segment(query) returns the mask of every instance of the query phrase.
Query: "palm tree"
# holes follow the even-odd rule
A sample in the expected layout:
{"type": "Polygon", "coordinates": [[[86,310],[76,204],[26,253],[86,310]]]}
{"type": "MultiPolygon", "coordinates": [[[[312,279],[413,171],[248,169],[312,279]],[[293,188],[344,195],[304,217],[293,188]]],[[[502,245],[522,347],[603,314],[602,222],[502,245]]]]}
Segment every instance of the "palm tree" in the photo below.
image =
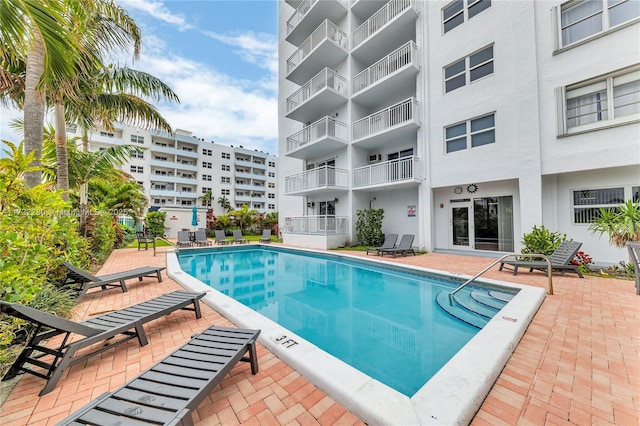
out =
{"type": "Polygon", "coordinates": [[[218,204],[222,207],[226,214],[228,214],[232,207],[229,201],[225,196],[222,196],[218,198],[218,204]]]}
{"type": "Polygon", "coordinates": [[[589,229],[592,233],[598,233],[599,235],[608,234],[610,244],[619,248],[625,248],[627,241],[640,241],[640,203],[635,203],[631,200],[627,200],[624,204],[622,204],[616,209],[609,209],[601,208],[599,212],[599,216],[590,224],[589,229]]]}
{"type": "Polygon", "coordinates": [[[210,206],[211,202],[212,202],[213,196],[211,191],[206,191],[203,195],[198,198],[203,202],[203,206],[210,206]]]}
{"type": "Polygon", "coordinates": [[[252,225],[259,215],[258,210],[250,209],[247,205],[243,205],[240,209],[234,210],[229,216],[234,217],[237,224],[243,231],[248,227],[252,225]]]}
{"type": "MultiPolygon", "coordinates": [[[[33,187],[41,182],[41,172],[38,167],[41,155],[45,104],[45,94],[46,86],[44,76],[55,79],[71,74],[75,63],[79,62],[81,53],[76,44],[76,40],[71,34],[69,25],[71,16],[67,11],[64,0],[43,0],[39,1],[17,0],[0,0],[0,38],[2,45],[0,51],[0,62],[3,74],[15,67],[18,61],[24,62],[24,89],[22,99],[19,101],[23,108],[25,125],[24,144],[25,153],[34,153],[32,165],[36,167],[24,173],[27,187],[33,187]]],[[[5,97],[5,85],[8,80],[3,78],[2,92],[5,97]]]]}

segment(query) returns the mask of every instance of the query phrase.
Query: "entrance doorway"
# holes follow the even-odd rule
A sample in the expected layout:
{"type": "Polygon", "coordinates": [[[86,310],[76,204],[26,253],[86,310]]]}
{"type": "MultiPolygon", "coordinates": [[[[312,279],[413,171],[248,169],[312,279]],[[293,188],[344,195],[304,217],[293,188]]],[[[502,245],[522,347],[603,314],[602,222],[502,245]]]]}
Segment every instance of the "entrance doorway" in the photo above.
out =
{"type": "Polygon", "coordinates": [[[459,249],[480,250],[512,252],[514,247],[513,230],[513,208],[511,195],[502,197],[488,197],[469,199],[460,199],[450,200],[450,248],[459,249]]]}

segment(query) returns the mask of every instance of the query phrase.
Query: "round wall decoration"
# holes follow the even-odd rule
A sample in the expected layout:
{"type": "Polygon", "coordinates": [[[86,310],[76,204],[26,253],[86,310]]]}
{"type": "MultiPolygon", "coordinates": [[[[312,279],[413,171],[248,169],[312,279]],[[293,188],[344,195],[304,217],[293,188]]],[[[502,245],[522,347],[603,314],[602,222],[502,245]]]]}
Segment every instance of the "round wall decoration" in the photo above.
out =
{"type": "Polygon", "coordinates": [[[454,188],[454,193],[457,194],[461,194],[463,190],[463,188],[458,186],[454,188]]]}
{"type": "Polygon", "coordinates": [[[470,193],[474,193],[478,190],[478,186],[475,184],[469,184],[467,187],[467,191],[470,193]]]}

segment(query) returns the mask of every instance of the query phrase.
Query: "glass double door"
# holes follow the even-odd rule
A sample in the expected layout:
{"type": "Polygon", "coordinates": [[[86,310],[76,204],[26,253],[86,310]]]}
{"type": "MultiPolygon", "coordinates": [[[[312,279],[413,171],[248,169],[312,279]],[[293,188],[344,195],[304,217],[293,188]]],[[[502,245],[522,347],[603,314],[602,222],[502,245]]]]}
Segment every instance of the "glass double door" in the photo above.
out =
{"type": "Polygon", "coordinates": [[[469,199],[450,200],[450,248],[512,252],[514,247],[513,232],[513,208],[511,195],[502,197],[489,197],[469,199]]]}

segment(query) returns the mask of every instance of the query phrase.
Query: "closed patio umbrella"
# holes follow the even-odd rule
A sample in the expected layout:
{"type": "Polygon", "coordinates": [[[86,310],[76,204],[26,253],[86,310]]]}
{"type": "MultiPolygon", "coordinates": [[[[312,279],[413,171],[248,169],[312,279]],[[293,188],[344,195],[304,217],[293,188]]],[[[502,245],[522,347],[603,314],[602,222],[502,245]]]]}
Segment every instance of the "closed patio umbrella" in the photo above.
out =
{"type": "Polygon", "coordinates": [[[192,210],[192,220],[191,225],[195,227],[198,226],[198,211],[197,207],[194,206],[192,210]]]}

